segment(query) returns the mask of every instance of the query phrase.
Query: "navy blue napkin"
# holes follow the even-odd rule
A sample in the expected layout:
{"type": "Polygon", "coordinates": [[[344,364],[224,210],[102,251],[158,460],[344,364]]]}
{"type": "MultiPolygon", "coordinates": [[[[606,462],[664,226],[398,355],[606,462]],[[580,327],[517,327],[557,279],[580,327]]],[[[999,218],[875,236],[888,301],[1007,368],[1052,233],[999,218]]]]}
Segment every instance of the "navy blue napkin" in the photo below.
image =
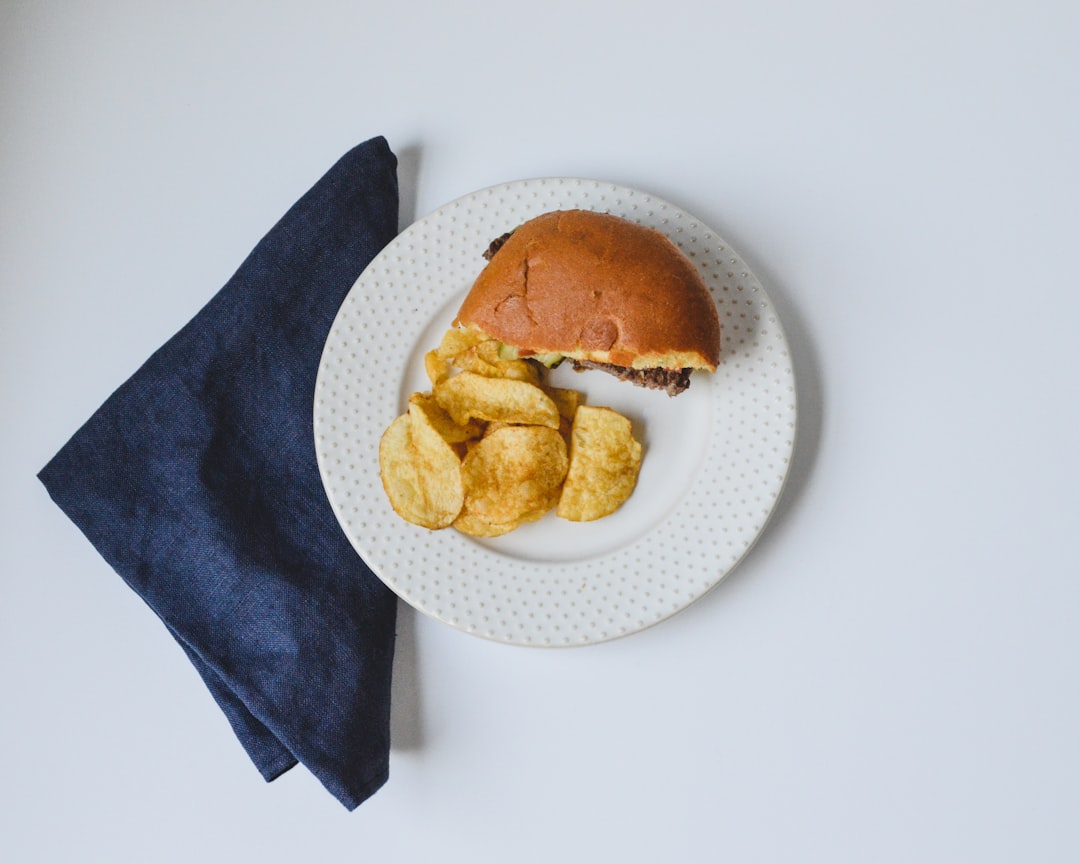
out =
{"type": "Polygon", "coordinates": [[[198,314],[119,387],[39,474],[50,495],[108,562],[161,619],[187,653],[262,775],[270,781],[300,761],[348,808],[352,810],[384,784],[388,776],[390,688],[397,600],[353,551],[331,511],[318,473],[312,430],[314,385],[323,344],[341,302],[360,273],[396,232],[398,215],[397,159],[381,136],[363,143],[344,155],[270,230],[227,283],[198,314]]]}

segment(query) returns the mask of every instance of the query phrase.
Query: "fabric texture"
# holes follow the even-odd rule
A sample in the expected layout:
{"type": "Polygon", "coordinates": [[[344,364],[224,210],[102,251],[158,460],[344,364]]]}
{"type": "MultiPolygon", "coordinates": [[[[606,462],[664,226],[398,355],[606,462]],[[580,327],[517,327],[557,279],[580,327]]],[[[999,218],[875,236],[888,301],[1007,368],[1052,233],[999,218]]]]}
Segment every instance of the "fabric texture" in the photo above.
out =
{"type": "Polygon", "coordinates": [[[397,600],[356,554],[335,519],[319,477],[312,432],[314,387],[322,348],[339,306],[362,270],[396,233],[398,213],[397,159],[381,136],[349,150],[277,223],[206,306],[110,396],[38,475],[51,496],[112,567],[149,605],[184,649],[263,776],[270,781],[300,761],[350,810],[387,782],[389,760],[390,688],[397,600]]]}

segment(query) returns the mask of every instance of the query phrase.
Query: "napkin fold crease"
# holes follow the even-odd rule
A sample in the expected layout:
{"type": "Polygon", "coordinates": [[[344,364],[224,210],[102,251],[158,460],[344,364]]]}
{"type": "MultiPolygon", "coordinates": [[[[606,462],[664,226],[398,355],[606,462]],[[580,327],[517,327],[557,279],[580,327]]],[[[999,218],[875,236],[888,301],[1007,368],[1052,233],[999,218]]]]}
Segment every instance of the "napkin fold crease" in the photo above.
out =
{"type": "Polygon", "coordinates": [[[353,550],[331,511],[317,468],[312,427],[314,388],[322,347],[341,302],[365,267],[396,234],[398,213],[397,161],[384,137],[376,137],[348,151],[267,233],[224,287],[104,403],[38,474],[50,495],[118,574],[143,598],[186,652],[253,762],[268,782],[301,762],[351,811],[387,781],[390,739],[390,685],[397,600],[353,550]]]}

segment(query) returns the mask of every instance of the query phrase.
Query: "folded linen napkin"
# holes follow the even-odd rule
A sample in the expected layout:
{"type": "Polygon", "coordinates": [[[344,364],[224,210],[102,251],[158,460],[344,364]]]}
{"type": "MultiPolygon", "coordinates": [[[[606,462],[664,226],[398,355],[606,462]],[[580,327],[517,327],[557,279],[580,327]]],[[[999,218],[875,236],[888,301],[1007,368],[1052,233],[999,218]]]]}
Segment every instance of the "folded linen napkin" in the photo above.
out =
{"type": "Polygon", "coordinates": [[[396,233],[398,213],[397,159],[381,136],[350,150],[284,215],[207,305],[111,396],[38,475],[51,496],[122,578],[144,599],[186,651],[253,761],[269,782],[300,761],[351,811],[377,790],[388,777],[390,685],[397,600],[354,552],[332,514],[317,468],[312,429],[314,385],[323,344],[341,302],[362,270],[396,233]]]}

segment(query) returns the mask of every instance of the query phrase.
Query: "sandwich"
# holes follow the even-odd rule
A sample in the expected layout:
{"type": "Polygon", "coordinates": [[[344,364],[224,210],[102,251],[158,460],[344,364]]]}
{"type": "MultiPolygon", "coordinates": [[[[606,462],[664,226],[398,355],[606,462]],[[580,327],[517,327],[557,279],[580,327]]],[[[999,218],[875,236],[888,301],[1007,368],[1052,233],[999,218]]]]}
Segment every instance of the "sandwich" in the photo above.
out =
{"type": "Polygon", "coordinates": [[[639,386],[662,390],[673,396],[687,389],[694,370],[715,372],[720,356],[720,324],[716,306],[695,265],[662,233],[610,214],[583,210],[545,212],[495,240],[484,254],[486,264],[459,309],[453,324],[498,341],[503,359],[533,359],[550,368],[567,360],[577,369],[599,369],[639,386]]]}

